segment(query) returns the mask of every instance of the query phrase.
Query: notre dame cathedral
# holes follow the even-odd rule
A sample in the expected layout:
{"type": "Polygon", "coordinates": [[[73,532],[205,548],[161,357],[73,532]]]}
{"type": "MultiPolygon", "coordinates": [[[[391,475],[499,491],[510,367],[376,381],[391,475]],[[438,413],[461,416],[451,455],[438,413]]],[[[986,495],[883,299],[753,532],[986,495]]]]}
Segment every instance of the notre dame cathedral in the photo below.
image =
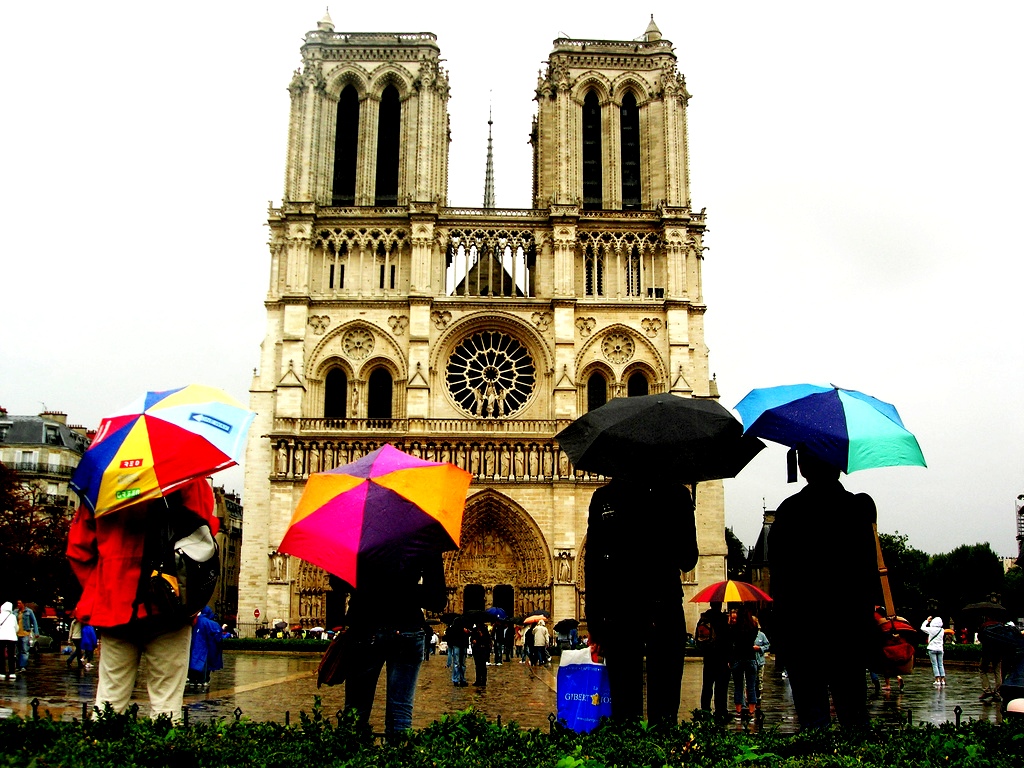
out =
{"type": "MultiPolygon", "coordinates": [[[[531,136],[533,156],[532,209],[497,209],[487,184],[482,208],[448,207],[449,81],[434,34],[338,32],[326,16],[301,46],[302,65],[289,82],[291,105],[283,202],[269,210],[270,264],[266,335],[251,389],[251,406],[256,412],[245,465],[243,554],[239,590],[240,629],[253,619],[326,627],[338,610],[326,572],[276,551],[309,475],[352,461],[386,442],[414,455],[452,462],[472,472],[460,548],[445,555],[450,612],[500,606],[513,615],[546,608],[555,619],[586,616],[585,560],[588,505],[592,492],[606,479],[575,470],[552,437],[576,417],[614,397],[666,392],[685,397],[717,398],[717,388],[709,376],[701,279],[705,211],[692,209],[688,179],[687,90],[672,46],[652,20],[643,35],[630,41],[557,39],[537,81],[531,136]]],[[[725,576],[724,503],[721,480],[697,487],[699,565],[683,577],[686,596],[725,576]]],[[[694,627],[698,606],[687,603],[688,623],[694,627]]]]}

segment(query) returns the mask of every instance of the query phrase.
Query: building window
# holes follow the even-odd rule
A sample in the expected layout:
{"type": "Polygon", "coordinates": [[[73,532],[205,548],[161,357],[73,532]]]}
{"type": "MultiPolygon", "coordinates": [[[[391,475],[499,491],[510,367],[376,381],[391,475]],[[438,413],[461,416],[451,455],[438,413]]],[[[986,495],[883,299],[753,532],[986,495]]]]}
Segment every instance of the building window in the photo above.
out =
{"type": "Polygon", "coordinates": [[[627,396],[631,397],[638,396],[644,396],[649,394],[649,384],[646,375],[640,371],[636,371],[630,375],[627,384],[627,396]]]}
{"type": "Polygon", "coordinates": [[[622,182],[622,206],[624,210],[637,209],[641,208],[641,162],[639,110],[633,92],[627,92],[623,98],[620,114],[622,182]]]}
{"type": "Polygon", "coordinates": [[[355,88],[350,83],[342,91],[337,105],[332,202],[333,206],[353,206],[355,202],[356,175],[358,144],[359,100],[355,88]]]}
{"type": "Polygon", "coordinates": [[[601,108],[597,94],[594,90],[590,90],[585,97],[583,106],[582,149],[583,209],[594,210],[603,208],[602,182],[601,108]]]}
{"type": "Polygon", "coordinates": [[[367,406],[367,418],[372,419],[392,419],[393,385],[392,376],[386,368],[378,367],[370,375],[368,383],[367,406]]]}
{"type": "Polygon", "coordinates": [[[324,394],[324,418],[345,418],[347,414],[347,395],[348,383],[346,373],[341,368],[333,368],[328,373],[325,379],[324,394]]]}
{"type": "Polygon", "coordinates": [[[482,331],[469,336],[455,350],[447,362],[446,379],[449,392],[459,406],[467,413],[478,418],[491,418],[512,415],[523,407],[533,392],[536,380],[535,366],[529,353],[517,339],[500,331],[482,331]]]}
{"type": "Polygon", "coordinates": [[[400,142],[401,106],[398,92],[394,85],[389,85],[384,89],[380,102],[378,126],[375,197],[375,206],[397,206],[400,142]]]}
{"type": "Polygon", "coordinates": [[[59,428],[55,426],[45,425],[45,443],[48,445],[58,446],[62,445],[60,437],[59,428]]]}
{"type": "Polygon", "coordinates": [[[604,255],[597,246],[587,245],[585,252],[585,296],[605,296],[604,279],[604,255]]]}
{"type": "Polygon", "coordinates": [[[625,287],[624,295],[637,297],[641,295],[641,256],[638,248],[634,245],[628,252],[625,261],[625,279],[624,281],[625,287]]]}
{"type": "Polygon", "coordinates": [[[587,381],[587,410],[591,411],[603,405],[607,402],[607,381],[603,374],[595,372],[590,375],[587,381]]]}

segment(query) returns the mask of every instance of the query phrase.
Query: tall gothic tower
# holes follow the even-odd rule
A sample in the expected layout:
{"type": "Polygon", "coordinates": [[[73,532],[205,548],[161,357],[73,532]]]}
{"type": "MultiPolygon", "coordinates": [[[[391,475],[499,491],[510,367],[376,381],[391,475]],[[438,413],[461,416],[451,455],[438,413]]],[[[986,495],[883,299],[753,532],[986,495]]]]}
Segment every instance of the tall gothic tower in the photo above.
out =
{"type": "MultiPolygon", "coordinates": [[[[472,472],[460,550],[445,555],[450,611],[501,605],[511,614],[547,608],[555,618],[585,617],[586,522],[590,495],[606,479],[575,470],[552,437],[576,417],[613,397],[662,392],[689,397],[717,398],[704,342],[701,262],[704,213],[690,210],[686,132],[687,91],[671,45],[652,22],[638,41],[558,39],[538,81],[533,129],[534,204],[532,209],[446,208],[449,87],[434,34],[423,33],[339,33],[327,17],[304,39],[301,67],[290,82],[291,112],[283,202],[269,211],[271,261],[267,329],[250,401],[257,413],[246,458],[244,541],[238,605],[242,621],[258,608],[261,619],[321,625],[337,611],[328,577],[314,566],[276,552],[308,475],[346,463],[387,442],[415,455],[453,462],[472,472]]],[[[701,585],[725,578],[724,502],[721,482],[702,483],[696,491],[700,564],[683,577],[687,598],[701,585]]]]}

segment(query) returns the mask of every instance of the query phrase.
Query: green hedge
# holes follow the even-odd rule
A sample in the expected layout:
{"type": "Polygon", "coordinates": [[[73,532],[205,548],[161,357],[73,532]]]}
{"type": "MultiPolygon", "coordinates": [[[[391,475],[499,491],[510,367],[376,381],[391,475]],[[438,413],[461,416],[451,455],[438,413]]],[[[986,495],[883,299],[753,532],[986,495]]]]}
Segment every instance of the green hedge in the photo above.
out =
{"type": "Polygon", "coordinates": [[[297,725],[231,720],[174,727],[166,718],[153,721],[137,717],[137,709],[125,716],[107,712],[85,723],[13,718],[0,721],[0,766],[91,768],[149,766],[232,768],[331,766],[381,766],[418,768],[486,766],[497,768],[602,768],[612,766],[700,766],[746,765],[797,768],[808,766],[867,767],[953,766],[997,768],[1019,767],[1024,749],[1024,726],[1018,720],[1001,725],[983,722],[916,727],[881,726],[855,731],[838,727],[810,734],[782,735],[774,731],[755,733],[721,727],[709,714],[696,712],[693,720],[671,728],[606,723],[589,735],[556,728],[551,733],[492,723],[473,711],[454,713],[421,730],[412,731],[387,744],[377,740],[348,715],[336,720],[324,716],[317,699],[311,714],[302,713],[297,725]]]}

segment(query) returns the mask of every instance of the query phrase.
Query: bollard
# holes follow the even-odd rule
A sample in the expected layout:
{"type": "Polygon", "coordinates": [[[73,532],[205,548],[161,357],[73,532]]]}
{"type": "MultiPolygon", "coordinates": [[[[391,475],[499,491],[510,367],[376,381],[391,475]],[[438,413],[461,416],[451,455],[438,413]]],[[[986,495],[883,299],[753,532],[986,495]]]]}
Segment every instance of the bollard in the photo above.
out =
{"type": "Polygon", "coordinates": [[[908,708],[907,713],[907,725],[908,727],[912,726],[912,710],[908,708]]]}
{"type": "Polygon", "coordinates": [[[183,705],[182,708],[182,723],[183,727],[187,729],[189,726],[189,712],[188,707],[183,705]]]}
{"type": "Polygon", "coordinates": [[[233,712],[236,722],[238,722],[243,712],[241,708],[237,706],[233,712]]]}
{"type": "Polygon", "coordinates": [[[555,733],[555,728],[557,721],[557,716],[553,713],[549,713],[548,717],[549,723],[549,733],[555,733]]]}
{"type": "Polygon", "coordinates": [[[84,701],[82,704],[82,720],[83,724],[87,722],[90,718],[89,703],[84,701]]]}
{"type": "Polygon", "coordinates": [[[39,719],[38,709],[40,702],[38,698],[33,698],[30,702],[33,712],[33,719],[39,719]]]}
{"type": "Polygon", "coordinates": [[[496,724],[499,729],[502,727],[501,715],[499,714],[498,713],[496,720],[496,724]]]}
{"type": "Polygon", "coordinates": [[[285,726],[288,727],[290,726],[290,711],[286,711],[285,714],[285,726]]]}
{"type": "Polygon", "coordinates": [[[344,711],[343,709],[339,709],[336,713],[336,718],[338,722],[338,726],[340,727],[343,719],[344,711]]]}
{"type": "Polygon", "coordinates": [[[959,729],[960,725],[961,717],[963,710],[961,706],[958,705],[954,707],[955,721],[955,727],[959,729]]]}

